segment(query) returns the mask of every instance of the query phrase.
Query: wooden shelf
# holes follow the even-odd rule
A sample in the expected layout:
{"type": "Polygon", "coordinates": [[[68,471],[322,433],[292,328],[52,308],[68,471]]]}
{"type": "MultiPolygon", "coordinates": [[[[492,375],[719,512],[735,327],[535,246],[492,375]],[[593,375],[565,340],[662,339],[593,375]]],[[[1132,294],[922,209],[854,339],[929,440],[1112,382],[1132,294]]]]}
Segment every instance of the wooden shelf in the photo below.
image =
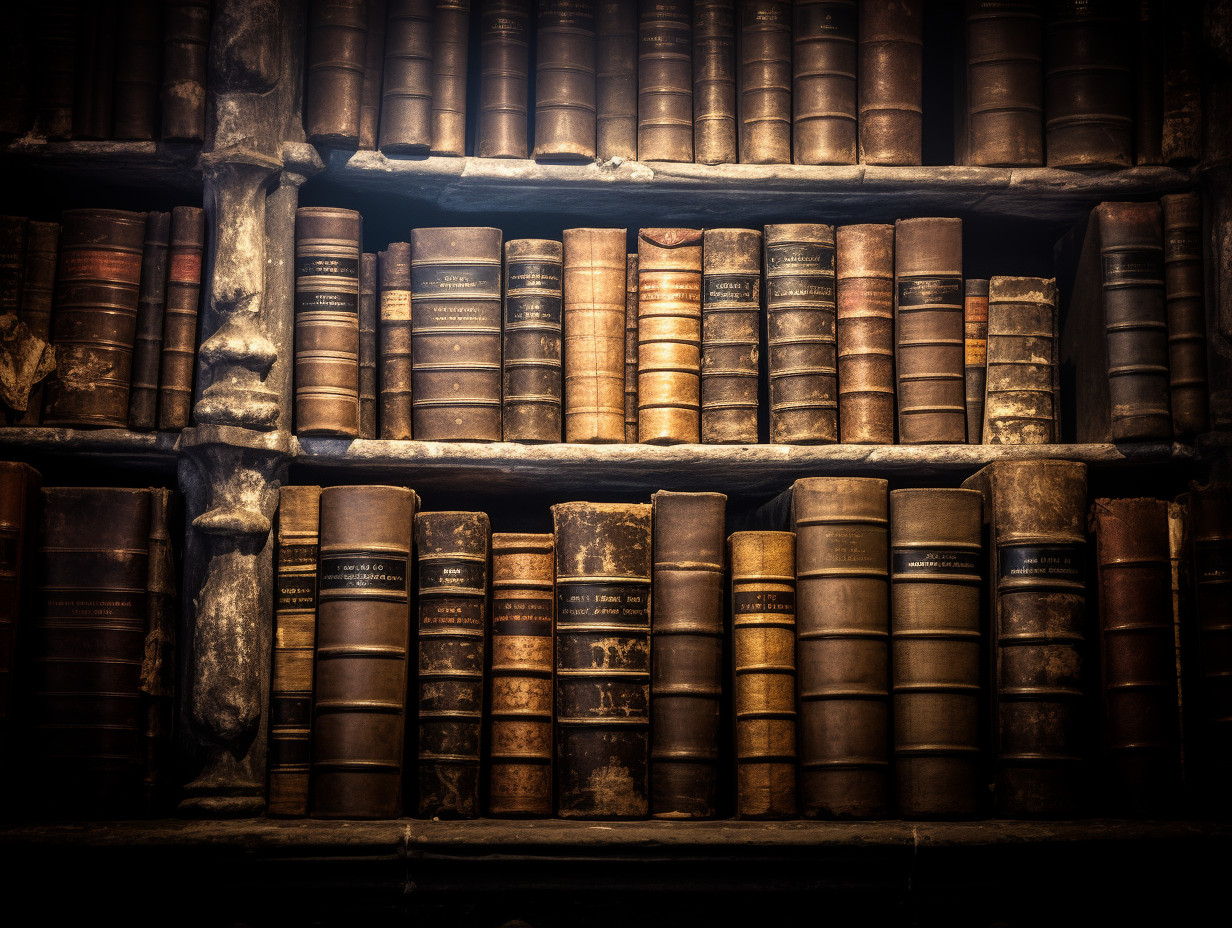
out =
{"type": "Polygon", "coordinates": [[[93,181],[111,188],[140,188],[153,187],[190,195],[199,199],[203,188],[202,175],[198,161],[201,150],[200,143],[168,143],[148,141],[74,141],[50,142],[37,136],[28,136],[0,146],[0,161],[10,169],[20,170],[27,179],[39,177],[56,180],[93,181]]]}
{"type": "Polygon", "coordinates": [[[106,464],[111,467],[175,473],[179,432],[137,432],[121,429],[95,429],[0,427],[0,455],[24,460],[45,459],[74,462],[86,473],[90,464],[106,464]]]}

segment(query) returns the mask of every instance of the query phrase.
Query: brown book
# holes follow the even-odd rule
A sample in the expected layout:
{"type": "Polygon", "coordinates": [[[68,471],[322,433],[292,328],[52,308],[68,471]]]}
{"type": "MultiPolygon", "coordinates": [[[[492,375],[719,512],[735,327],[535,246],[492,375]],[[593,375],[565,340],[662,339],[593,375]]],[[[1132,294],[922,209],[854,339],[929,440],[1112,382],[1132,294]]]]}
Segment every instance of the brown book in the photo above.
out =
{"type": "Polygon", "coordinates": [[[996,461],[963,482],[963,487],[982,491],[984,521],[988,527],[991,751],[995,774],[994,794],[998,815],[1015,818],[1059,818],[1071,816],[1078,810],[1083,748],[1083,712],[1082,667],[1084,653],[1086,466],[1078,461],[996,461]]]}
{"type": "Polygon", "coordinates": [[[202,141],[205,136],[208,51],[210,28],[210,0],[165,0],[163,8],[163,59],[161,89],[161,137],[163,141],[202,141]]]}
{"type": "Polygon", "coordinates": [[[494,816],[545,817],[552,815],[553,692],[554,582],[554,540],[552,534],[492,534],[492,609],[490,717],[490,764],[488,770],[488,813],[494,816]]]}
{"type": "Polygon", "coordinates": [[[1055,279],[1022,277],[992,277],[989,287],[987,339],[986,390],[982,439],[984,445],[1053,443],[1059,440],[1057,389],[1057,300],[1055,279]]]}
{"type": "Polygon", "coordinates": [[[1192,721],[1190,704],[1195,676],[1185,649],[1195,629],[1194,577],[1189,493],[1182,493],[1167,507],[1171,594],[1170,600],[1173,635],[1175,677],[1177,685],[1177,698],[1174,712],[1179,740],[1178,749],[1180,769],[1182,798],[1188,804],[1191,782],[1191,758],[1186,749],[1192,721]]]}
{"type": "Polygon", "coordinates": [[[16,314],[20,308],[22,281],[25,259],[26,237],[28,221],[26,217],[8,216],[0,216],[0,314],[16,314]]]}
{"type": "Polygon", "coordinates": [[[19,761],[18,726],[21,722],[16,700],[23,689],[17,675],[30,664],[25,659],[29,622],[21,617],[29,615],[33,596],[35,552],[34,548],[42,477],[38,471],[24,463],[3,461],[0,465],[0,783],[8,791],[0,807],[8,812],[20,803],[14,796],[22,765],[19,761]]]}
{"type": "Polygon", "coordinates": [[[667,444],[698,442],[700,425],[702,230],[684,229],[640,229],[638,238],[639,272],[638,370],[639,438],[642,443],[667,444]]]}
{"type": "Polygon", "coordinates": [[[164,488],[150,488],[150,521],[144,654],[140,674],[140,689],[144,713],[143,739],[144,757],[144,814],[154,816],[166,816],[172,808],[178,782],[176,778],[174,730],[177,662],[176,655],[180,570],[173,540],[183,530],[175,491],[164,488]]]}
{"type": "Polygon", "coordinates": [[[637,254],[627,254],[626,259],[625,363],[624,397],[625,403],[625,443],[636,443],[638,439],[638,293],[639,279],[637,254]]]}
{"type": "Polygon", "coordinates": [[[691,4],[685,0],[639,0],[638,57],[638,158],[642,161],[693,162],[693,133],[691,4]]]}
{"type": "Polygon", "coordinates": [[[596,152],[596,67],[595,4],[586,0],[540,0],[537,30],[534,135],[533,158],[549,161],[592,161],[596,152]]]}
{"type": "Polygon", "coordinates": [[[153,140],[158,133],[158,111],[163,10],[162,0],[121,0],[118,23],[112,137],[121,140],[153,140]]]}
{"type": "Polygon", "coordinates": [[[431,124],[431,153],[437,155],[464,156],[466,152],[466,103],[467,65],[469,38],[470,0],[434,0],[433,51],[431,124]]]}
{"type": "Polygon", "coordinates": [[[858,99],[859,161],[863,164],[888,165],[918,165],[922,163],[922,106],[923,0],[905,0],[893,3],[882,0],[861,0],[859,18],[859,64],[858,99]]]}
{"type": "Polygon", "coordinates": [[[365,0],[310,0],[308,14],[308,41],[305,64],[306,82],[304,109],[305,131],[309,142],[351,148],[358,147],[367,24],[365,0]]]}
{"type": "Polygon", "coordinates": [[[295,381],[295,426],[298,434],[358,437],[359,421],[358,368],[359,334],[358,309],[362,219],[358,211],[320,207],[302,207],[296,210],[295,381]]]}
{"type": "Polygon", "coordinates": [[[962,219],[926,218],[895,221],[895,314],[899,441],[904,444],[966,443],[962,258],[962,219]]]}
{"type": "Polygon", "coordinates": [[[564,276],[564,436],[566,442],[622,442],[625,436],[624,413],[624,375],[623,350],[626,308],[625,288],[627,271],[625,229],[564,229],[563,234],[564,276]]]}
{"type": "Polygon", "coordinates": [[[364,56],[364,74],[360,97],[360,113],[358,149],[374,151],[377,147],[383,63],[385,47],[385,28],[387,16],[387,0],[366,0],[366,32],[364,56]]]}
{"type": "Polygon", "coordinates": [[[1187,166],[1196,163],[1202,156],[1202,89],[1200,39],[1202,31],[1202,2],[1182,2],[1177,10],[1169,3],[1169,14],[1163,21],[1163,89],[1161,147],[1164,164],[1187,166]]]}
{"type": "Polygon", "coordinates": [[[479,798],[485,645],[487,634],[488,565],[490,550],[490,529],[487,515],[480,512],[420,512],[414,520],[418,570],[418,816],[426,818],[477,818],[480,813],[479,798]]]}
{"type": "Polygon", "coordinates": [[[857,160],[857,6],[855,0],[798,0],[794,3],[793,60],[793,94],[792,151],[796,164],[855,164],[857,160]]]}
{"type": "Polygon", "coordinates": [[[792,145],[792,23],[791,4],[785,0],[740,0],[740,35],[739,153],[741,162],[762,164],[791,163],[792,145]]]}
{"type": "Polygon", "coordinates": [[[129,429],[148,431],[157,427],[158,420],[157,411],[160,361],[163,336],[171,214],[167,212],[149,212],[146,219],[128,412],[129,429]]]}
{"type": "Polygon", "coordinates": [[[480,21],[481,51],[478,124],[475,150],[478,157],[528,158],[528,81],[531,5],[529,0],[484,0],[480,21]]]}
{"type": "Polygon", "coordinates": [[[762,233],[747,229],[709,229],[703,235],[702,340],[700,400],[701,404],[700,436],[703,443],[757,443],[759,434],[759,382],[762,233]]]}
{"type": "Polygon", "coordinates": [[[738,818],[761,819],[795,818],[796,814],[796,626],[795,534],[789,532],[735,532],[728,538],[731,569],[732,663],[734,682],[732,699],[735,720],[736,814],[738,818]]]}
{"type": "Polygon", "coordinates": [[[363,253],[360,262],[358,315],[359,321],[358,381],[359,385],[359,439],[375,439],[377,435],[377,327],[378,313],[376,301],[377,267],[377,254],[363,253]]]}
{"type": "Polygon", "coordinates": [[[988,334],[989,322],[989,281],[985,279],[965,279],[964,284],[964,370],[967,444],[981,444],[983,440],[983,430],[986,388],[988,334]]]}
{"type": "Polygon", "coordinates": [[[764,261],[769,383],[769,422],[771,443],[826,443],[838,440],[837,359],[836,330],[837,325],[835,235],[833,226],[810,224],[766,225],[764,239],[764,261]]]}
{"type": "Polygon", "coordinates": [[[177,207],[172,211],[164,323],[162,339],[159,397],[159,428],[166,430],[182,429],[190,424],[196,356],[198,311],[202,283],[206,237],[206,217],[203,209],[192,207],[177,207]]]}
{"type": "Polygon", "coordinates": [[[78,17],[81,11],[80,4],[71,0],[49,0],[38,5],[34,59],[34,87],[35,131],[53,141],[72,137],[74,97],[77,62],[76,46],[78,17]]]}
{"type": "Polygon", "coordinates": [[[595,4],[595,91],[596,157],[601,161],[637,159],[637,104],[638,100],[637,23],[637,4],[631,0],[598,0],[595,4]]]}
{"type": "Polygon", "coordinates": [[[393,242],[378,256],[380,292],[379,301],[379,353],[378,366],[380,397],[378,422],[380,439],[408,440],[412,438],[411,252],[409,243],[393,242]]]}
{"type": "Polygon", "coordinates": [[[408,580],[412,530],[417,501],[414,492],[403,487],[375,486],[328,487],[321,491],[314,708],[312,734],[312,816],[324,818],[395,818],[402,813],[401,789],[407,696],[410,623],[408,580]]]}
{"type": "Polygon", "coordinates": [[[493,228],[446,228],[414,228],[411,233],[412,276],[413,432],[418,440],[500,441],[501,435],[501,230],[493,228]]]}
{"type": "Polygon", "coordinates": [[[836,231],[836,297],[837,309],[836,340],[839,436],[843,443],[872,444],[894,444],[895,430],[894,324],[894,226],[890,224],[863,224],[838,227],[836,231]]]}
{"type": "MultiPolygon", "coordinates": [[[[51,342],[51,320],[60,234],[60,224],[32,221],[27,224],[27,238],[19,317],[26,325],[32,335],[46,342],[51,342]]],[[[15,424],[33,426],[39,423],[43,406],[43,385],[38,383],[31,393],[26,411],[15,424]]]]}
{"type": "Polygon", "coordinates": [[[1201,194],[1193,192],[1164,195],[1160,200],[1163,223],[1163,253],[1172,425],[1175,436],[1188,437],[1206,431],[1209,426],[1204,274],[1201,194]]]}
{"type": "Polygon", "coordinates": [[[1043,104],[1043,44],[1041,4],[1035,0],[1008,3],[1001,0],[968,0],[966,7],[966,164],[981,166],[1042,166],[1044,162],[1043,104]]]}
{"type": "Polygon", "coordinates": [[[1135,135],[1134,142],[1135,164],[1163,164],[1162,142],[1163,126],[1164,64],[1164,13],[1162,0],[1139,0],[1134,31],[1134,110],[1133,115],[1135,135]]]}
{"type": "Polygon", "coordinates": [[[563,246],[559,241],[520,239],[505,244],[505,281],[503,335],[503,379],[502,402],[503,437],[505,441],[538,442],[560,442],[562,433],[562,323],[563,301],[563,246]]]}
{"type": "Polygon", "coordinates": [[[972,818],[979,811],[981,758],[979,746],[981,633],[980,626],[981,580],[984,563],[981,535],[982,498],[977,491],[966,489],[897,489],[889,494],[893,727],[897,812],[905,818],[972,818]]]}
{"type": "Polygon", "coordinates": [[[738,138],[736,84],[736,49],[735,0],[693,0],[692,55],[693,81],[693,127],[695,162],[703,164],[734,163],[738,161],[738,138]]]}
{"type": "Polygon", "coordinates": [[[43,423],[50,426],[105,426],[123,428],[127,426],[131,367],[136,328],[145,214],[112,210],[69,210],[64,213],[55,293],[54,338],[57,368],[45,384],[43,423]]]}
{"type": "Polygon", "coordinates": [[[724,627],[725,510],[727,497],[720,493],[679,493],[660,490],[652,495],[653,537],[652,604],[651,765],[651,814],[658,819],[714,818],[718,802],[719,727],[724,627]]]}
{"type": "Polygon", "coordinates": [[[315,641],[317,621],[317,584],[321,487],[283,485],[280,490],[275,561],[274,614],[274,635],[270,692],[270,714],[268,752],[268,789],[267,816],[302,817],[308,815],[315,641]]]}
{"type": "Polygon", "coordinates": [[[434,0],[388,0],[388,8],[378,145],[382,152],[392,154],[426,154],[431,146],[431,114],[433,99],[433,38],[434,0]]]}
{"type": "Polygon", "coordinates": [[[93,0],[81,4],[77,25],[78,31],[76,48],[77,64],[74,73],[75,80],[72,114],[72,137],[76,140],[98,140],[111,138],[113,112],[119,6],[119,0],[93,0]]]}

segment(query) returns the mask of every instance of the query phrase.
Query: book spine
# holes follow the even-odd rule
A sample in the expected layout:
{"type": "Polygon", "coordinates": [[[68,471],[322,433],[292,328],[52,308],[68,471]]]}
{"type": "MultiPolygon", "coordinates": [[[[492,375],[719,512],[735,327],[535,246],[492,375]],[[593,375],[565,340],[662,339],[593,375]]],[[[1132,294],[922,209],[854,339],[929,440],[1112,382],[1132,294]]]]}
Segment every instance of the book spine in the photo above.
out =
{"type": "Polygon", "coordinates": [[[1163,253],[1172,423],[1175,436],[1186,437],[1206,431],[1209,425],[1204,273],[1201,198],[1198,192],[1165,195],[1161,200],[1163,227],[1163,253]]]}
{"type": "Polygon", "coordinates": [[[379,386],[380,390],[379,435],[381,439],[408,440],[412,438],[412,382],[411,253],[409,243],[393,242],[378,257],[380,290],[379,305],[379,386]]]}
{"type": "Polygon", "coordinates": [[[171,215],[167,212],[147,213],[142,260],[127,427],[134,430],[152,430],[157,426],[158,377],[163,335],[171,215]]]}
{"type": "Polygon", "coordinates": [[[806,224],[766,225],[764,239],[764,262],[769,382],[770,440],[774,443],[826,443],[838,440],[836,256],[835,235],[833,226],[806,224]]]}
{"type": "Polygon", "coordinates": [[[310,143],[356,148],[359,140],[360,106],[363,81],[367,23],[364,0],[311,0],[308,12],[308,41],[306,58],[305,131],[310,143]]]}
{"type": "Polygon", "coordinates": [[[412,277],[413,431],[418,440],[500,441],[501,433],[501,230],[492,228],[422,228],[411,232],[412,277]]]}
{"type": "Polygon", "coordinates": [[[984,444],[1049,444],[1059,440],[1055,429],[1057,409],[1054,387],[1057,377],[1057,303],[1056,284],[1054,279],[1015,277],[992,277],[989,286],[985,412],[982,432],[984,444]]]}
{"type": "Polygon", "coordinates": [[[20,307],[28,221],[25,217],[7,216],[0,216],[0,315],[15,315],[20,307]]]}
{"type": "Polygon", "coordinates": [[[985,279],[966,279],[964,284],[964,370],[967,444],[979,444],[983,443],[983,429],[987,375],[987,361],[989,297],[989,281],[985,279]]]}
{"type": "Polygon", "coordinates": [[[736,111],[736,40],[734,0],[693,0],[692,56],[693,78],[693,126],[695,161],[704,164],[736,163],[738,159],[738,131],[736,111]]]}
{"type": "MultiPolygon", "coordinates": [[[[0,462],[0,784],[14,790],[21,772],[20,752],[18,748],[20,713],[16,711],[18,693],[24,688],[19,677],[30,666],[25,654],[27,647],[28,621],[21,617],[29,615],[32,601],[34,549],[41,475],[27,464],[16,462],[0,462]]],[[[0,807],[8,812],[15,803],[12,797],[6,797],[0,807]]]]}
{"type": "Polygon", "coordinates": [[[478,157],[528,158],[528,89],[530,0],[484,0],[481,16],[481,56],[478,123],[475,149],[478,157]]]}
{"type": "Polygon", "coordinates": [[[589,161],[594,159],[596,151],[596,44],[595,5],[587,0],[541,0],[539,7],[536,53],[536,99],[533,154],[536,159],[558,161],[589,161]]]}
{"type": "Polygon", "coordinates": [[[861,0],[859,18],[858,130],[860,163],[884,165],[918,165],[922,163],[922,114],[923,0],[906,0],[896,3],[861,0]]]}
{"type": "Polygon", "coordinates": [[[562,324],[563,302],[563,245],[557,241],[522,239],[507,242],[505,246],[505,272],[502,412],[504,441],[560,442],[562,433],[562,324]]]}
{"type": "Polygon", "coordinates": [[[75,72],[72,118],[72,137],[77,140],[86,139],[105,140],[111,137],[116,63],[116,50],[119,10],[119,0],[95,0],[81,4],[81,11],[77,21],[78,31],[76,50],[78,62],[75,72]]]}
{"type": "Polygon", "coordinates": [[[691,5],[683,0],[639,0],[638,54],[639,70],[638,99],[638,156],[641,161],[693,162],[693,131],[691,5]]]}
{"type": "Polygon", "coordinates": [[[637,104],[638,100],[637,29],[637,5],[627,0],[599,0],[595,5],[596,53],[596,157],[601,161],[637,159],[637,104]]]}
{"type": "Polygon", "coordinates": [[[387,8],[386,0],[366,0],[366,36],[364,50],[364,73],[360,96],[360,107],[358,149],[371,151],[377,148],[383,61],[384,57],[387,8]]]}
{"type": "Polygon", "coordinates": [[[894,227],[890,224],[865,224],[839,227],[836,231],[836,299],[837,309],[836,340],[839,437],[843,443],[872,444],[893,444],[895,434],[894,320],[894,227]]]}
{"type": "Polygon", "coordinates": [[[151,816],[166,815],[173,806],[175,789],[174,742],[177,607],[179,568],[173,545],[173,515],[178,499],[174,491],[166,488],[150,488],[150,514],[147,585],[147,610],[140,688],[144,712],[144,814],[151,816]]]}
{"type": "Polygon", "coordinates": [[[1164,58],[1161,153],[1165,164],[1187,166],[1200,161],[1202,150],[1202,81],[1200,67],[1201,55],[1198,45],[1202,29],[1201,3],[1185,3],[1180,11],[1171,11],[1163,21],[1164,39],[1164,58]]]}
{"type": "Polygon", "coordinates": [[[1162,165],[1164,70],[1163,60],[1164,48],[1162,0],[1138,0],[1137,7],[1133,69],[1134,79],[1134,145],[1135,163],[1141,165],[1162,165]]]}
{"type": "Polygon", "coordinates": [[[1192,758],[1187,749],[1192,724],[1191,705],[1194,676],[1186,650],[1196,625],[1194,606],[1194,580],[1189,493],[1183,493],[1167,505],[1171,595],[1170,599],[1174,653],[1173,664],[1177,686],[1177,698],[1173,713],[1176,719],[1182,800],[1188,805],[1192,783],[1192,758]]]}
{"type": "MultiPolygon", "coordinates": [[[[47,342],[51,342],[51,317],[61,228],[59,224],[30,221],[27,226],[27,237],[19,316],[33,336],[47,342]]],[[[39,423],[43,406],[43,386],[40,382],[30,393],[26,411],[14,424],[33,427],[39,423]]]]}
{"type": "Polygon", "coordinates": [[[159,428],[167,430],[183,429],[190,424],[197,339],[197,327],[205,245],[206,226],[204,209],[190,207],[177,207],[172,211],[167,275],[166,302],[162,338],[159,398],[159,428]]]}
{"type": "Polygon", "coordinates": [[[407,488],[380,486],[338,486],[321,490],[314,707],[312,734],[311,815],[324,818],[393,818],[402,814],[401,792],[407,694],[410,627],[408,579],[416,495],[407,488]]]}
{"type": "Polygon", "coordinates": [[[791,163],[792,135],[792,37],[791,4],[785,0],[742,0],[740,7],[741,36],[740,40],[739,153],[741,162],[762,164],[791,163]]]}
{"type": "Polygon", "coordinates": [[[980,751],[979,747],[981,631],[980,618],[981,583],[984,561],[981,537],[982,497],[972,489],[898,489],[889,495],[892,674],[896,803],[898,814],[908,818],[972,818],[979,809],[980,751]]]}
{"type": "Polygon", "coordinates": [[[793,157],[796,164],[855,164],[857,160],[857,8],[855,0],[798,0],[794,3],[793,62],[793,157]]]}
{"type": "Polygon", "coordinates": [[[72,136],[75,76],[77,65],[76,41],[79,4],[70,0],[50,0],[39,5],[37,13],[34,90],[35,131],[51,141],[68,139],[72,136]]]}
{"type": "Polygon", "coordinates": [[[638,443],[638,289],[639,283],[638,254],[627,254],[626,259],[625,345],[625,379],[624,383],[625,417],[625,443],[638,443]]]}
{"type": "Polygon", "coordinates": [[[124,140],[153,140],[158,132],[158,101],[160,85],[161,29],[163,14],[161,0],[124,0],[120,5],[117,39],[112,138],[124,140]]]}
{"type": "Polygon", "coordinates": [[[1041,4],[1037,2],[1001,2],[997,0],[969,0],[966,8],[967,164],[982,166],[1042,166],[1044,162],[1043,107],[1043,45],[1041,4]]]}
{"type": "Polygon", "coordinates": [[[660,490],[652,495],[653,547],[652,593],[651,773],[650,809],[654,817],[664,819],[694,819],[715,817],[718,799],[719,727],[724,610],[724,539],[726,496],[720,493],[677,493],[660,490]]]}
{"type": "Polygon", "coordinates": [[[470,0],[434,0],[433,55],[430,153],[435,155],[462,156],[466,155],[466,95],[470,10],[470,0]]]}
{"type": "Polygon", "coordinates": [[[648,814],[648,788],[650,681],[651,508],[646,504],[589,503],[577,502],[552,505],[555,534],[557,615],[556,638],[556,814],[565,819],[642,818],[648,814]]]}
{"type": "Polygon", "coordinates": [[[492,537],[492,620],[490,718],[489,815],[517,817],[544,817],[552,815],[553,681],[553,646],[555,601],[554,578],[554,540],[552,534],[518,534],[495,533],[492,537]]]}
{"type": "Polygon", "coordinates": [[[207,71],[210,24],[210,0],[167,0],[164,4],[162,77],[160,94],[161,104],[161,137],[163,141],[202,141],[205,136],[207,71]]]}
{"type": "Polygon", "coordinates": [[[621,442],[624,438],[624,340],[626,307],[625,286],[627,273],[626,229],[567,229],[563,231],[564,276],[564,430],[566,442],[621,442]]]}
{"type": "Polygon", "coordinates": [[[432,0],[388,0],[388,9],[378,146],[386,154],[427,154],[431,145],[434,4],[432,0]]]}
{"type": "Polygon", "coordinates": [[[737,229],[710,229],[703,234],[702,342],[701,369],[701,440],[705,443],[757,443],[759,432],[759,380],[762,234],[757,230],[737,229]]]}
{"type": "Polygon", "coordinates": [[[662,444],[699,442],[700,433],[701,297],[702,269],[702,230],[682,229],[640,229],[638,239],[639,267],[639,335],[638,364],[639,438],[643,442],[662,444]]]}
{"type": "Polygon", "coordinates": [[[376,301],[377,267],[377,254],[365,253],[361,255],[360,270],[358,314],[359,325],[358,362],[359,406],[359,438],[364,439],[376,439],[378,411],[377,406],[378,385],[377,358],[377,340],[378,312],[376,301]]]}

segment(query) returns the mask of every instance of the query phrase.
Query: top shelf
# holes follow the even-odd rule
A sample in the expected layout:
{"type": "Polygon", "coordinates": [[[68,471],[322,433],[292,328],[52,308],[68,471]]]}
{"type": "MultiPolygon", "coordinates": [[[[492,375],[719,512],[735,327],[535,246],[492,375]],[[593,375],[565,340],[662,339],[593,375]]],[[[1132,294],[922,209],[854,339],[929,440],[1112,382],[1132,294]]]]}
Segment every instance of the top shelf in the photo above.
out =
{"type": "Polygon", "coordinates": [[[95,181],[109,188],[156,188],[200,199],[203,185],[199,161],[202,146],[197,143],[168,143],[149,141],[74,141],[52,142],[32,135],[0,145],[0,164],[51,180],[95,181]]]}

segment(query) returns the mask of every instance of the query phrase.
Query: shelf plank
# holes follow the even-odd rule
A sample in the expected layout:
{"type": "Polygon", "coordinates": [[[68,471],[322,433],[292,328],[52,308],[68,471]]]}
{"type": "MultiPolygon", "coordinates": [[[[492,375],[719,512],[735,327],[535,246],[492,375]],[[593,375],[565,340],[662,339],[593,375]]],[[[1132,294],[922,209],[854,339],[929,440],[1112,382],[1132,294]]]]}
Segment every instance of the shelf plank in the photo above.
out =
{"type": "Polygon", "coordinates": [[[21,460],[48,459],[98,463],[116,467],[160,471],[174,473],[176,467],[179,432],[135,432],[123,429],[97,429],[0,427],[0,456],[21,460]]]}
{"type": "Polygon", "coordinates": [[[197,143],[168,143],[149,141],[73,141],[51,142],[36,136],[28,136],[0,146],[0,163],[22,171],[27,177],[36,176],[59,180],[95,181],[109,188],[139,188],[152,187],[200,197],[203,187],[202,175],[199,164],[201,145],[197,143]]]}

